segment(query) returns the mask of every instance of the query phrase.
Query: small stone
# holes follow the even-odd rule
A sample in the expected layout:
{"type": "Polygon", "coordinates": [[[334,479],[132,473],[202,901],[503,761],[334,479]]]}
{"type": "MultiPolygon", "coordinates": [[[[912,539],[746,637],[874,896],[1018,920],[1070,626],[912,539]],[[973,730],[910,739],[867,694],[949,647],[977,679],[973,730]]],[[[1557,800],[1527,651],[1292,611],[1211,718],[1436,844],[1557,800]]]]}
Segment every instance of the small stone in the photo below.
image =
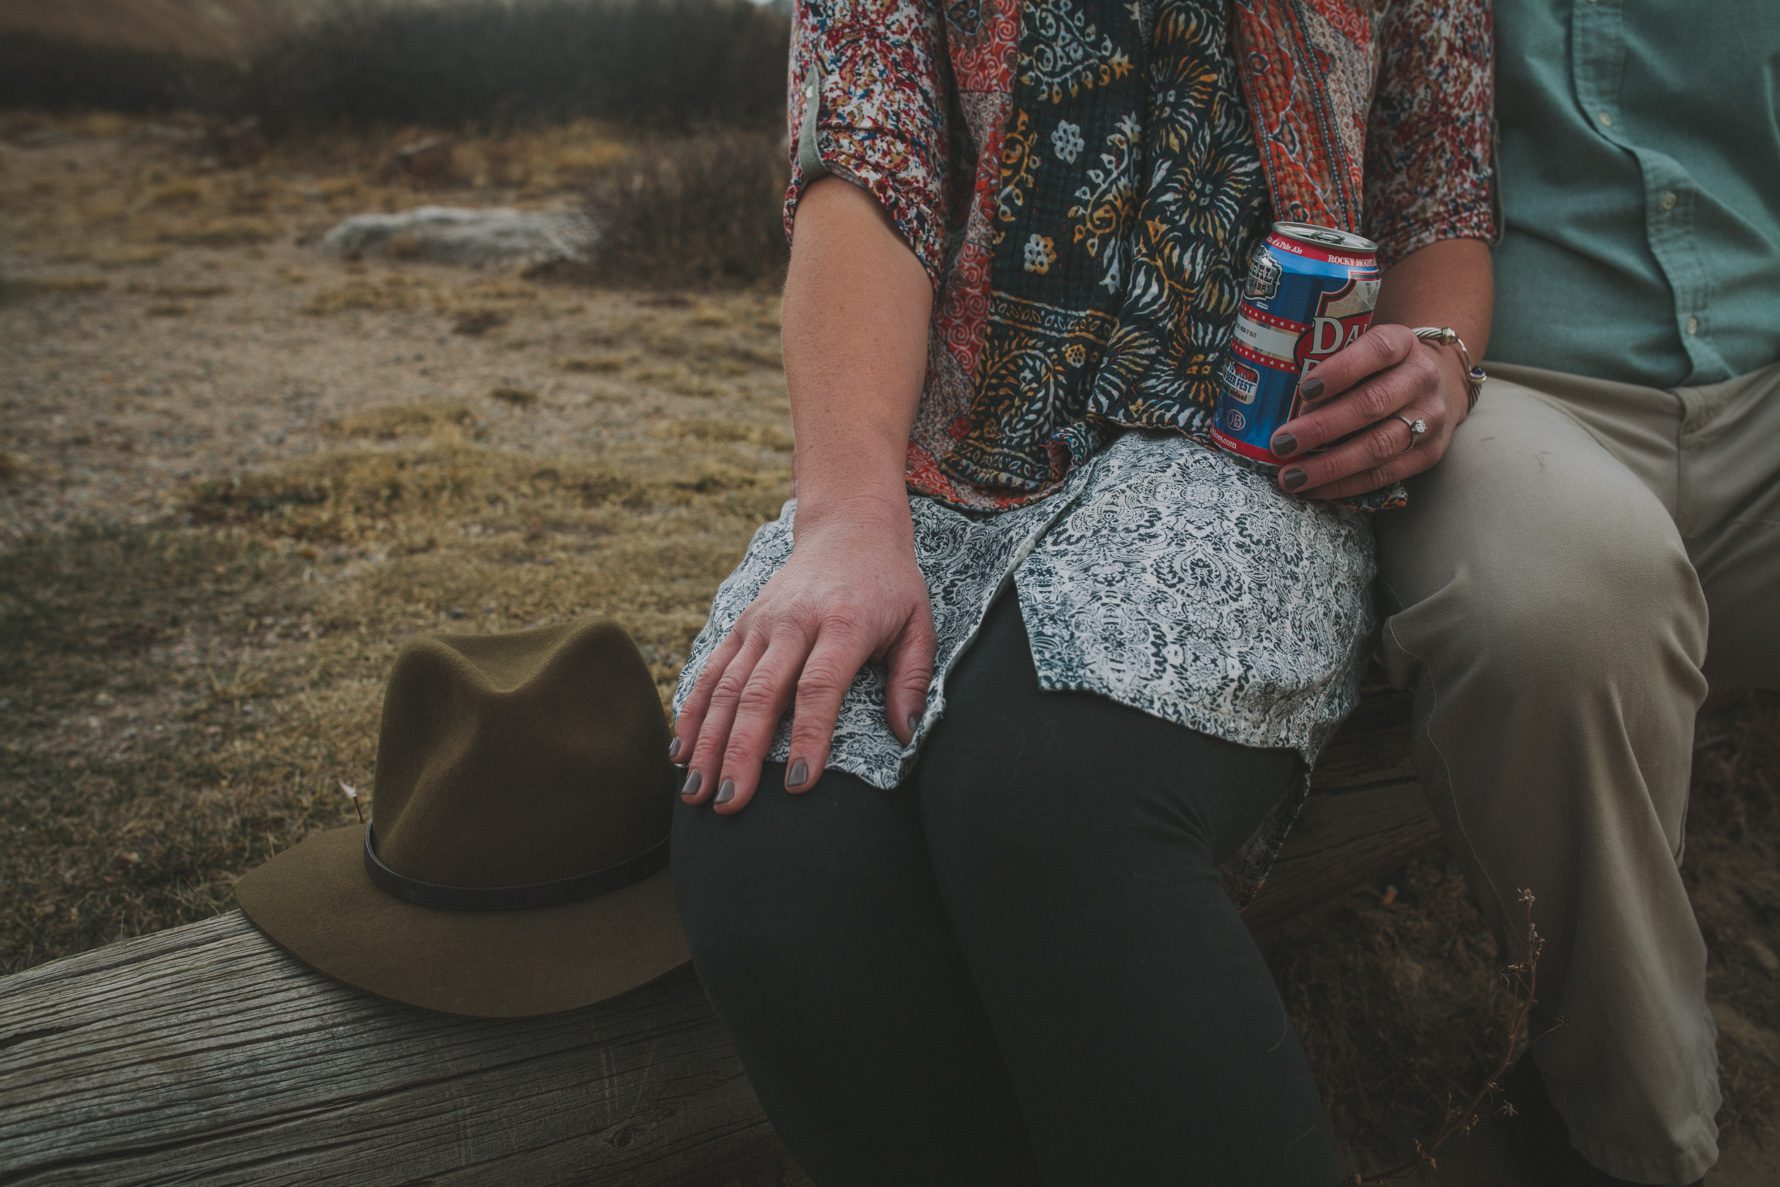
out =
{"type": "Polygon", "coordinates": [[[454,619],[461,619],[465,617],[467,612],[462,606],[453,606],[448,609],[448,616],[454,619]]]}

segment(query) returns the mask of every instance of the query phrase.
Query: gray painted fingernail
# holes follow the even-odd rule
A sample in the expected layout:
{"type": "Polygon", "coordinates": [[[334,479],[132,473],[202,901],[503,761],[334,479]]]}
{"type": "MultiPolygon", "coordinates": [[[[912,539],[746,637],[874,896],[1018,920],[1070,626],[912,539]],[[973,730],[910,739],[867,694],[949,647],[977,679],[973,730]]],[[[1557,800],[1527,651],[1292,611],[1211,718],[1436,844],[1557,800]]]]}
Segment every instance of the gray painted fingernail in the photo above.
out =
{"type": "Polygon", "coordinates": [[[1291,434],[1281,432],[1276,434],[1272,440],[1272,450],[1276,455],[1285,456],[1295,452],[1297,448],[1297,443],[1291,434]]]}
{"type": "Polygon", "coordinates": [[[1307,476],[1304,470],[1296,468],[1291,468],[1283,472],[1281,480],[1285,490],[1294,491],[1305,484],[1307,476]]]}
{"type": "Polygon", "coordinates": [[[1312,377],[1300,384],[1299,393],[1304,400],[1314,400],[1322,395],[1324,384],[1320,378],[1312,377]]]}
{"type": "Polygon", "coordinates": [[[918,713],[912,713],[908,716],[907,723],[911,734],[915,732],[918,728],[920,718],[918,713]]]}
{"type": "Polygon", "coordinates": [[[676,760],[680,751],[682,743],[677,736],[671,742],[668,752],[668,756],[671,762],[676,760]]]}
{"type": "Polygon", "coordinates": [[[794,761],[789,771],[788,784],[793,785],[802,785],[808,778],[808,763],[801,758],[794,761]]]}
{"type": "Polygon", "coordinates": [[[693,770],[689,774],[682,787],[680,794],[685,798],[690,798],[697,793],[701,777],[700,772],[693,770]]]}
{"type": "Polygon", "coordinates": [[[733,779],[725,778],[720,785],[715,797],[715,802],[722,803],[726,802],[733,797],[735,789],[733,779]]]}

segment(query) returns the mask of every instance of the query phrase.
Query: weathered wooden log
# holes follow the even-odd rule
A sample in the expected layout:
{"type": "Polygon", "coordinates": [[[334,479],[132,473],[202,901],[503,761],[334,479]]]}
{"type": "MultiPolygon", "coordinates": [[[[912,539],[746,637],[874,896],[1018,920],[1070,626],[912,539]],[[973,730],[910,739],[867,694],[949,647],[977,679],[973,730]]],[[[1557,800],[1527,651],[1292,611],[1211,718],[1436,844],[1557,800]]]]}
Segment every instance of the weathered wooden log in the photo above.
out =
{"type": "Polygon", "coordinates": [[[721,1184],[780,1159],[783,1152],[691,970],[682,970],[610,1001],[578,1011],[533,1019],[483,1020],[408,1007],[334,982],[281,950],[238,910],[26,970],[0,983],[0,1184],[676,1184],[721,1184]]]}
{"type": "Polygon", "coordinates": [[[1341,892],[1398,867],[1441,843],[1441,833],[1411,766],[1409,746],[1410,695],[1375,681],[1367,686],[1362,700],[1318,760],[1313,788],[1262,890],[1242,913],[1251,928],[1262,928],[1332,899],[1341,892]]]}
{"type": "MultiPolygon", "coordinates": [[[[587,1009],[535,1019],[487,1020],[441,1014],[390,1002],[319,975],[264,936],[237,910],[60,960],[0,980],[0,1185],[25,1184],[545,1184],[688,1185],[732,1183],[760,1169],[789,1165],[690,969],[587,1009]]],[[[1319,763],[1316,786],[1262,894],[1244,914],[1255,927],[1277,920],[1386,870],[1436,841],[1438,835],[1408,768],[1405,700],[1374,688],[1319,763]]]]}

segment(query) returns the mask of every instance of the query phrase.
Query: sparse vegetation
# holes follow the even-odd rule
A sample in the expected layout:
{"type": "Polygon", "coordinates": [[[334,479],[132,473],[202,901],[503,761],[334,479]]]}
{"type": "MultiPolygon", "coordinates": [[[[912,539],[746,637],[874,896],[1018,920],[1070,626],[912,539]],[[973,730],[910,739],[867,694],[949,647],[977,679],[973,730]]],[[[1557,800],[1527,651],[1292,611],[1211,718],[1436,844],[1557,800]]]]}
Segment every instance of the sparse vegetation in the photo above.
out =
{"type": "Polygon", "coordinates": [[[225,62],[187,57],[179,54],[96,44],[92,42],[22,30],[10,30],[0,37],[0,107],[26,107],[50,111],[101,110],[138,113],[183,110],[224,111],[238,101],[239,69],[225,62]]]}
{"type": "Polygon", "coordinates": [[[591,187],[585,207],[596,238],[591,265],[557,267],[554,271],[602,281],[675,288],[721,284],[778,283],[789,256],[781,215],[788,170],[775,133],[738,130],[708,130],[698,134],[653,142],[605,173],[591,187]]]}
{"type": "Polygon", "coordinates": [[[255,56],[244,81],[244,104],[271,132],[379,123],[448,127],[469,125],[502,127],[586,116],[611,118],[657,128],[683,128],[699,122],[756,124],[782,118],[785,56],[790,32],[784,15],[738,0],[534,0],[521,4],[493,4],[478,0],[447,0],[421,5],[393,5],[344,0],[322,16],[272,41],[255,56]]]}
{"type": "MultiPolygon", "coordinates": [[[[202,142],[147,138],[141,119],[6,115],[5,124],[87,152],[42,165],[21,151],[0,178],[10,219],[0,290],[9,403],[0,425],[0,481],[8,510],[0,537],[0,809],[12,829],[0,860],[0,973],[227,909],[233,878],[313,830],[352,819],[334,780],[370,785],[377,708],[394,650],[406,634],[452,622],[494,631],[587,613],[613,613],[638,637],[664,705],[717,582],[786,497],[790,445],[771,281],[783,266],[778,128],[662,134],[638,156],[630,128],[591,120],[500,133],[454,132],[453,179],[467,202],[558,201],[588,192],[612,232],[610,253],[584,275],[609,291],[460,273],[403,262],[339,265],[296,245],[336,215],[412,203],[413,188],[381,173],[392,146],[419,138],[412,129],[365,127],[286,138],[248,166],[202,165],[202,142]],[[166,500],[147,511],[90,488],[108,467],[166,500]],[[78,489],[80,513],[41,527],[64,482],[78,489]],[[150,412],[109,430],[97,423],[129,404],[150,412]],[[248,464],[219,460],[242,440],[258,451],[248,464]],[[204,346],[162,361],[154,351],[202,339],[204,346]]],[[[1364,887],[1263,941],[1344,1144],[1381,1166],[1439,1127],[1446,1091],[1469,1091],[1501,1055],[1497,958],[1452,857],[1432,856],[1392,874],[1393,895],[1364,887]]],[[[1726,1145],[1770,1133],[1780,1081],[1780,1002],[1768,964],[1780,904],[1779,699],[1733,703],[1702,722],[1685,872],[1713,958],[1712,1004],[1721,1013],[1726,1145]]],[[[782,85],[783,43],[763,54],[782,85]]]]}

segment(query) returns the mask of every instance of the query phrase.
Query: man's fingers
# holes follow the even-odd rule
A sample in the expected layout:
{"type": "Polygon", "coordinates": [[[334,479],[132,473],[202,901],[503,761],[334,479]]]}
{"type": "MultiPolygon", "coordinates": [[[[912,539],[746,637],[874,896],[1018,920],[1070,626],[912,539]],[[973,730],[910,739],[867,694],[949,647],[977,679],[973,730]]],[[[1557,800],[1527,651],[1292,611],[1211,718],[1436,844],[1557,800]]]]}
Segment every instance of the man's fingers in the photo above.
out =
{"type": "Polygon", "coordinates": [[[736,700],[736,711],[722,749],[721,771],[713,801],[714,810],[725,815],[740,811],[751,800],[758,783],[762,762],[791,694],[794,681],[808,649],[808,641],[793,629],[782,625],[741,685],[736,700]]]}

